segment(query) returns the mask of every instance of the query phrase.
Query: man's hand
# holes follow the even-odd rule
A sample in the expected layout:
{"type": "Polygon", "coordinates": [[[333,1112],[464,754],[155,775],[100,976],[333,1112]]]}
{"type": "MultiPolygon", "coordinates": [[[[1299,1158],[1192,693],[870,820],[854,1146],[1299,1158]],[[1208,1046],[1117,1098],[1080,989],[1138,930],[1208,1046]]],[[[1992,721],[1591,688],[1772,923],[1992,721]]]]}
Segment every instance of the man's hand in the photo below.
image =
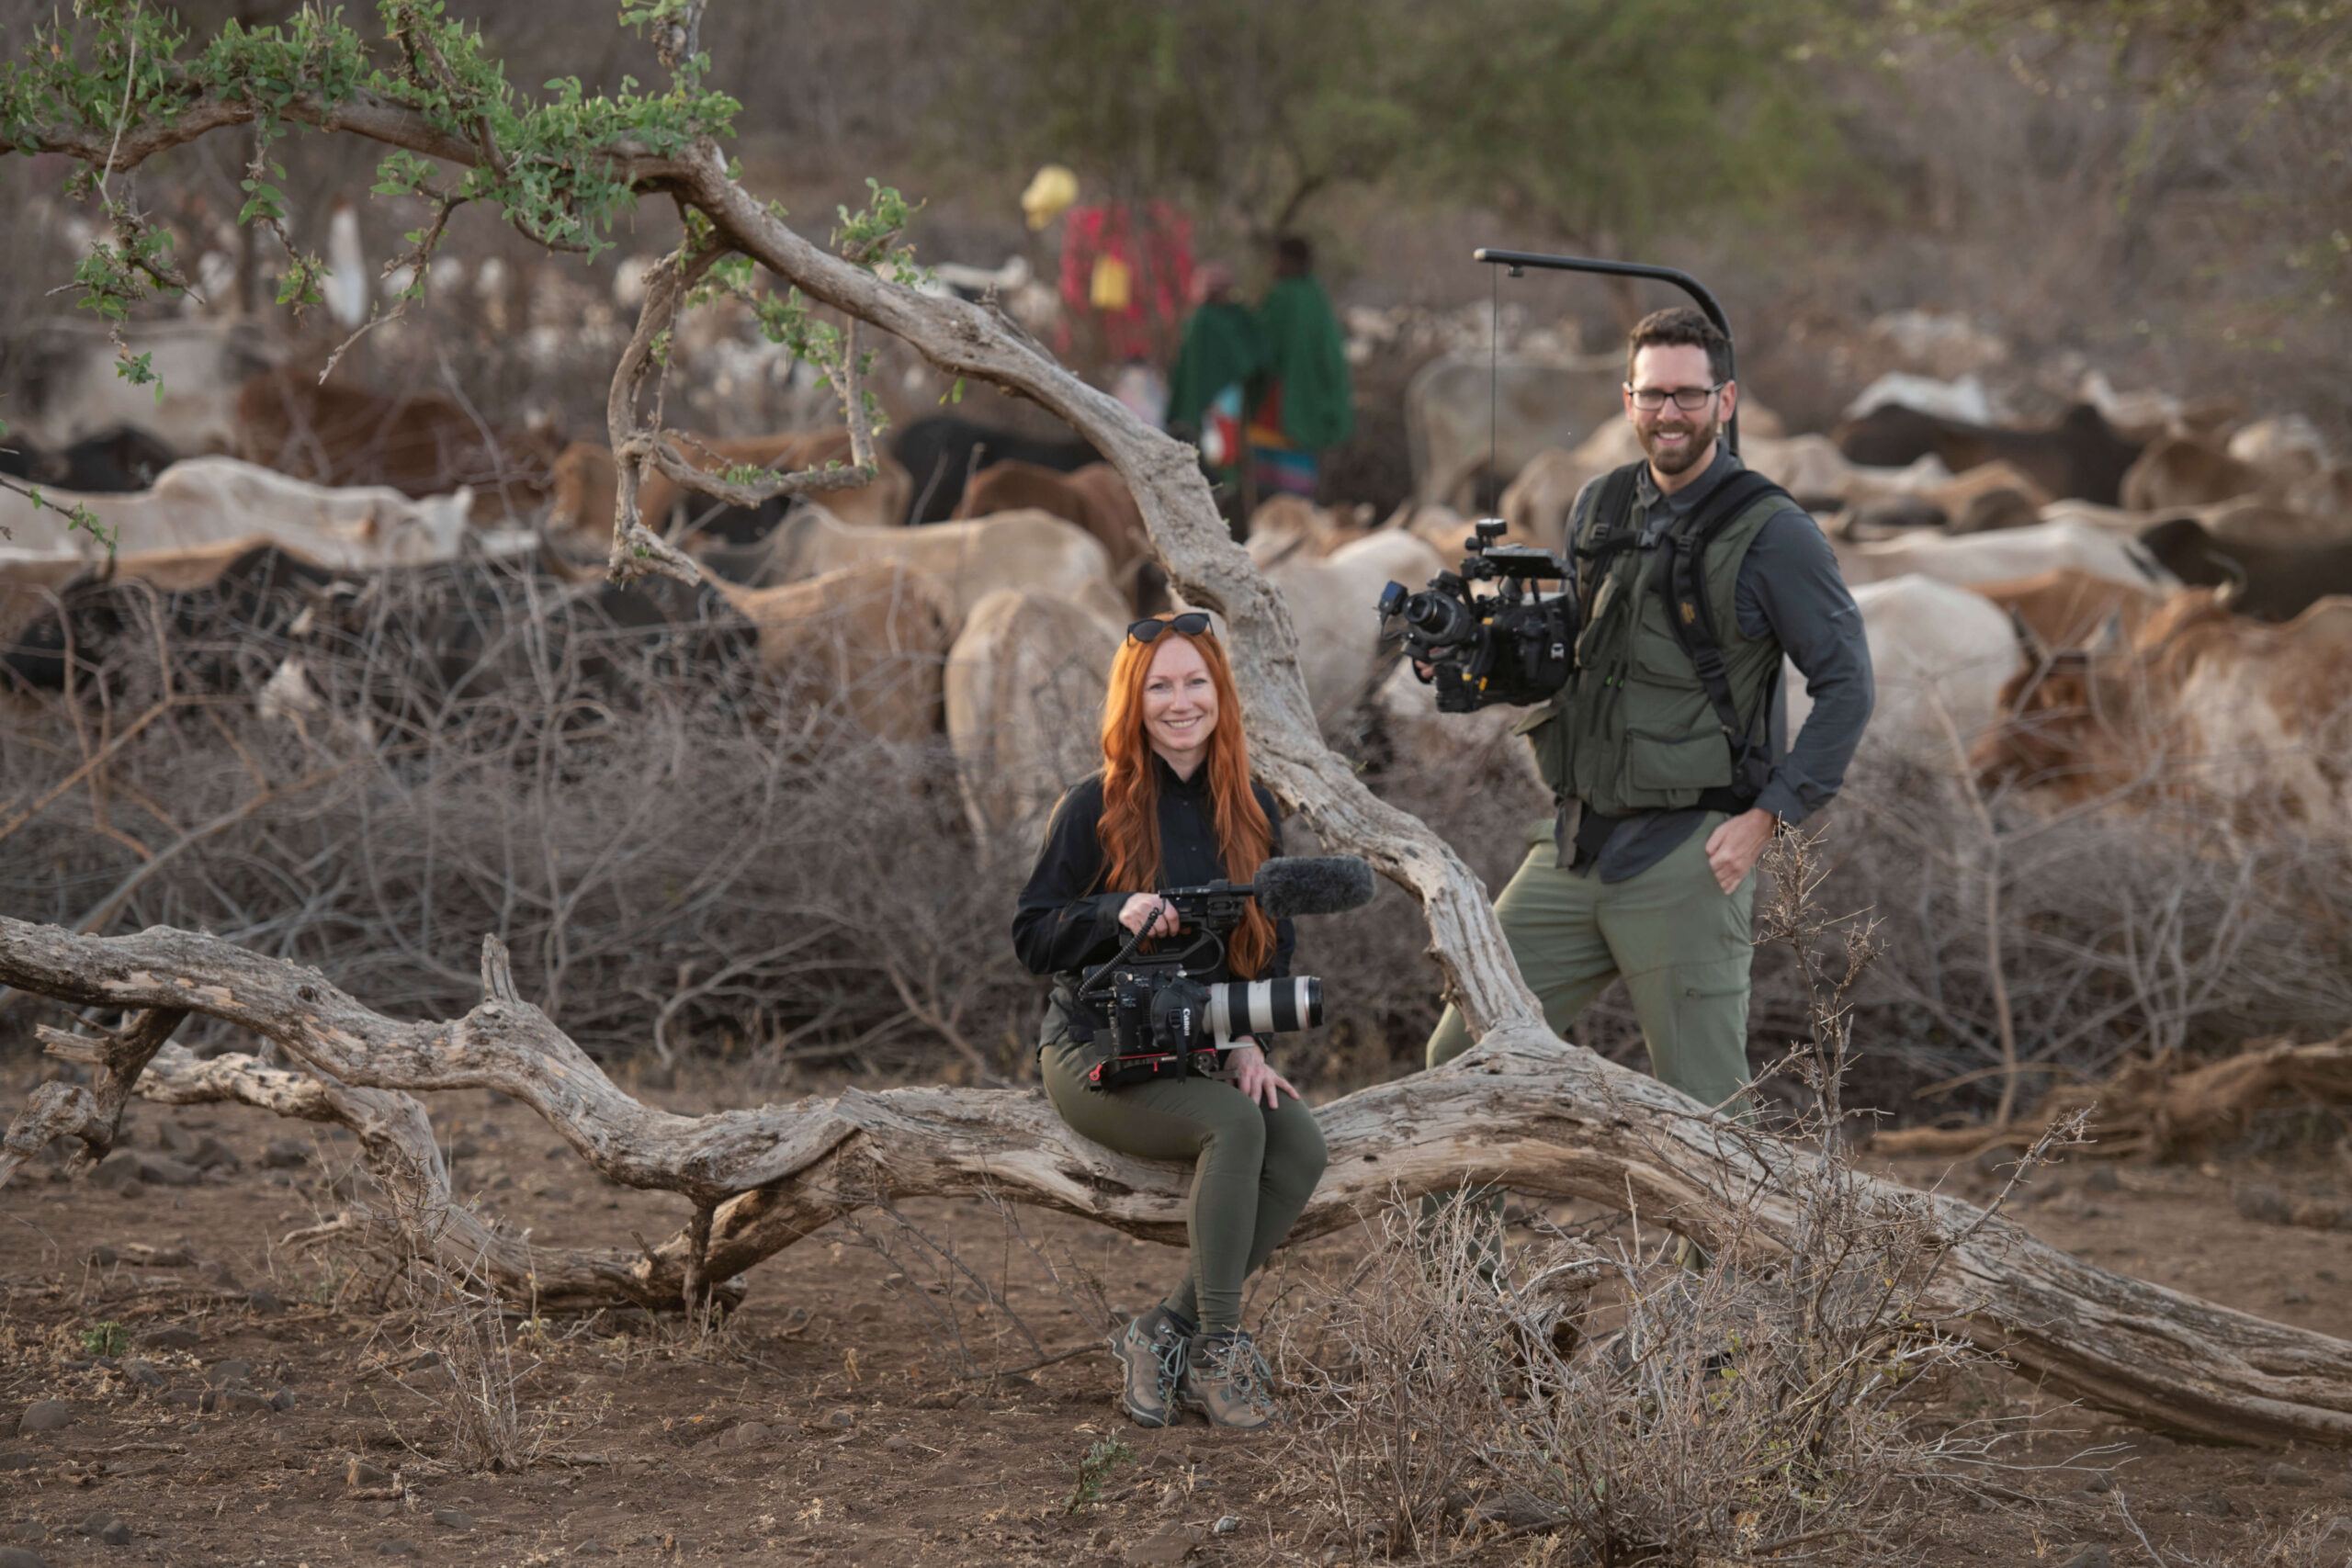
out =
{"type": "Polygon", "coordinates": [[[1714,830],[1705,844],[1709,865],[1725,894],[1733,893],[1748,873],[1778,825],[1776,813],[1758,807],[1728,819],[1714,830]]]}
{"type": "Polygon", "coordinates": [[[1268,1065],[1261,1048],[1253,1043],[1246,1044],[1237,1042],[1236,1046],[1227,1055],[1227,1066],[1236,1086],[1248,1098],[1270,1110],[1278,1108],[1278,1095],[1284,1092],[1298,1099],[1298,1091],[1268,1065]]]}

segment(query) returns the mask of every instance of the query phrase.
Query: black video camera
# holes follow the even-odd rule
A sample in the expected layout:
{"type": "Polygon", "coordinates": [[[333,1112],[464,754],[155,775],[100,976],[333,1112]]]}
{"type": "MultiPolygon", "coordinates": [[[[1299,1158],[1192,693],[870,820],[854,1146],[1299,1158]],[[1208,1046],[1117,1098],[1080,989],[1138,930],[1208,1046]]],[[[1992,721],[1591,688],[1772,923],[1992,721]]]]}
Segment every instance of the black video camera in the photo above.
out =
{"type": "Polygon", "coordinates": [[[1418,664],[1430,665],[1440,712],[1464,713],[1495,704],[1532,704],[1551,697],[1567,680],[1578,617],[1570,570],[1555,554],[1528,547],[1497,544],[1508,525],[1502,519],[1477,521],[1459,572],[1441,572],[1423,592],[1409,593],[1396,581],[1385,584],[1376,608],[1383,619],[1402,618],[1406,653],[1418,664]],[[1495,593],[1474,596],[1469,588],[1475,581],[1498,583],[1495,593]],[[1562,589],[1547,598],[1535,583],[1557,580],[1562,589]]]}
{"type": "Polygon", "coordinates": [[[1159,891],[1155,896],[1175,909],[1179,922],[1173,951],[1138,953],[1145,935],[1131,936],[1117,955],[1082,978],[1076,999],[1114,1040],[1113,1050],[1084,1075],[1090,1089],[1109,1089],[1140,1082],[1217,1073],[1222,1055],[1238,1036],[1313,1027],[1322,1022],[1321,981],[1309,976],[1272,980],[1207,982],[1201,978],[1224,965],[1227,936],[1241,923],[1253,898],[1271,919],[1340,912],[1368,903],[1374,892],[1371,868],[1358,857],[1273,857],[1261,863],[1251,885],[1224,883],[1159,891]]]}

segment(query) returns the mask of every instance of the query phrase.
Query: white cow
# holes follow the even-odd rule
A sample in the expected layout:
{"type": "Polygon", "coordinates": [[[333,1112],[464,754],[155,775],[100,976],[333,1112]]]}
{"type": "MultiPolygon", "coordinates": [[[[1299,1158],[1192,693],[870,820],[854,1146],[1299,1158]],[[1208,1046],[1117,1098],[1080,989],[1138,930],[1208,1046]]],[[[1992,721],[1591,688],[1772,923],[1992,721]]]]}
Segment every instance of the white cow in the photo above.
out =
{"type": "Polygon", "coordinates": [[[1416,591],[1451,564],[1421,539],[1402,531],[1383,529],[1320,558],[1300,553],[1276,563],[1265,573],[1284,595],[1297,637],[1301,669],[1318,723],[1329,728],[1344,719],[1378,683],[1395,652],[1384,652],[1376,605],[1384,586],[1392,580],[1416,591]]]}
{"type": "MultiPolygon", "coordinates": [[[[2018,665],[2018,644],[2008,616],[1991,602],[1967,589],[1913,573],[1861,585],[1852,591],[1861,613],[1871,660],[1876,703],[1864,744],[1960,766],[1969,746],[1997,716],[2000,688],[2018,665]]],[[[1814,705],[1804,680],[1792,662],[1784,666],[1789,736],[1795,738],[1814,705]]]]}
{"type": "Polygon", "coordinates": [[[1567,448],[1579,434],[1623,423],[1618,391],[1623,366],[1611,355],[1574,366],[1509,355],[1491,367],[1486,352],[1441,355],[1416,372],[1406,390],[1407,436],[1417,499],[1469,509],[1479,474],[1492,463],[1497,482],[1507,482],[1541,451],[1567,448]]]}
{"type": "Polygon", "coordinates": [[[1996,424],[2003,412],[1979,377],[1971,373],[1948,381],[1910,372],[1892,371],[1879,377],[1846,407],[1844,418],[1858,421],[1881,407],[1895,406],[1977,425],[1996,424]]]}
{"type": "Polygon", "coordinates": [[[468,533],[469,491],[416,501],[388,487],[326,488],[230,457],[201,457],[173,464],[147,491],[85,495],[45,491],[43,507],[14,491],[0,492],[0,527],[12,531],[17,546],[35,550],[73,551],[91,559],[103,558],[107,547],[70,523],[73,507],[85,507],[113,536],[113,548],[120,555],[194,549],[252,536],[266,537],[332,569],[355,569],[447,559],[468,533]]]}
{"type": "Polygon", "coordinates": [[[1567,517],[1577,494],[1589,480],[1643,457],[1638,439],[1630,424],[1621,418],[1605,423],[1574,450],[1547,449],[1531,457],[1499,498],[1498,512],[1511,525],[1506,541],[1559,552],[1564,548],[1567,517]]]}
{"type": "Polygon", "coordinates": [[[280,355],[249,321],[192,320],[129,324],[122,329],[131,354],[152,355],[150,367],[163,391],[160,402],[155,383],[137,384],[117,374],[119,353],[106,330],[84,322],[58,321],[42,326],[17,350],[11,376],[17,385],[8,419],[20,435],[51,449],[126,424],[152,432],[177,452],[191,454],[234,449],[237,434],[235,408],[239,389],[250,376],[270,367],[280,355]]]}
{"type": "Polygon", "coordinates": [[[945,720],[967,818],[977,838],[988,842],[1009,835],[1034,843],[1059,795],[1101,766],[1100,725],[1111,663],[1123,630],[1065,598],[1006,587],[989,593],[975,605],[948,652],[944,676],[945,720]]]}
{"type": "Polygon", "coordinates": [[[2071,516],[2026,527],[1956,536],[1930,534],[1836,547],[1843,574],[1849,583],[1877,582],[1910,572],[1961,585],[2030,577],[2068,567],[2139,587],[2177,587],[2177,581],[2130,537],[2082,519],[2071,516]]]}
{"type": "Polygon", "coordinates": [[[868,528],[847,525],[818,506],[797,508],[771,533],[768,581],[786,583],[857,564],[896,561],[921,572],[945,593],[951,607],[950,635],[959,630],[982,599],[1001,588],[1021,588],[1075,603],[1111,625],[1123,626],[1133,616],[1127,601],[1112,581],[1109,557],[1102,545],[1077,525],[1042,511],[1029,509],[911,528],[868,528]]]}
{"type": "Polygon", "coordinates": [[[1437,710],[1434,687],[1419,682],[1410,665],[1400,659],[1371,699],[1398,759],[1408,766],[1452,773],[1468,765],[1471,779],[1522,779],[1541,789],[1544,785],[1531,749],[1511,728],[1532,710],[1527,707],[1498,705],[1468,714],[1442,714],[1437,710]]]}

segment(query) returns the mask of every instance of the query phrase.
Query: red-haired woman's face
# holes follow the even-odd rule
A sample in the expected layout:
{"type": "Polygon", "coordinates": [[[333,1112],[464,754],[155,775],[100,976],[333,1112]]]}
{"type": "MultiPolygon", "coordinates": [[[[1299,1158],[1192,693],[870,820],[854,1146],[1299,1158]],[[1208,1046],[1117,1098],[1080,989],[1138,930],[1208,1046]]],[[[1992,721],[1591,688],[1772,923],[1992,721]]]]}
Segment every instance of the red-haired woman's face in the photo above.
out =
{"type": "Polygon", "coordinates": [[[1147,738],[1154,749],[1180,776],[1188,777],[1202,761],[1219,716],[1216,686],[1201,651],[1189,637],[1167,633],[1159,639],[1146,675],[1143,694],[1143,717],[1147,738]]]}

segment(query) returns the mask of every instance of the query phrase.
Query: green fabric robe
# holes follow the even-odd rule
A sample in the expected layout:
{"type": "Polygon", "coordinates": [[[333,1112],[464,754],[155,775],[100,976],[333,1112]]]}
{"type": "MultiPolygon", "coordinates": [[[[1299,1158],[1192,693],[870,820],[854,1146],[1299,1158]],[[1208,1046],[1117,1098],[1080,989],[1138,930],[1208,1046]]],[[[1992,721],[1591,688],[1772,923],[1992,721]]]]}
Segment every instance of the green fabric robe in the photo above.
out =
{"type": "Polygon", "coordinates": [[[1342,333],[1324,288],[1311,275],[1278,279],[1259,309],[1258,323],[1268,351],[1268,375],[1279,387],[1282,432],[1291,442],[1314,451],[1344,444],[1353,431],[1351,380],[1342,333]]]}
{"type": "Polygon", "coordinates": [[[1187,325],[1170,381],[1165,422],[1170,426],[1202,427],[1209,403],[1227,387],[1250,381],[1267,367],[1267,351],[1255,317],[1248,306],[1227,300],[1203,304],[1187,325]]]}

